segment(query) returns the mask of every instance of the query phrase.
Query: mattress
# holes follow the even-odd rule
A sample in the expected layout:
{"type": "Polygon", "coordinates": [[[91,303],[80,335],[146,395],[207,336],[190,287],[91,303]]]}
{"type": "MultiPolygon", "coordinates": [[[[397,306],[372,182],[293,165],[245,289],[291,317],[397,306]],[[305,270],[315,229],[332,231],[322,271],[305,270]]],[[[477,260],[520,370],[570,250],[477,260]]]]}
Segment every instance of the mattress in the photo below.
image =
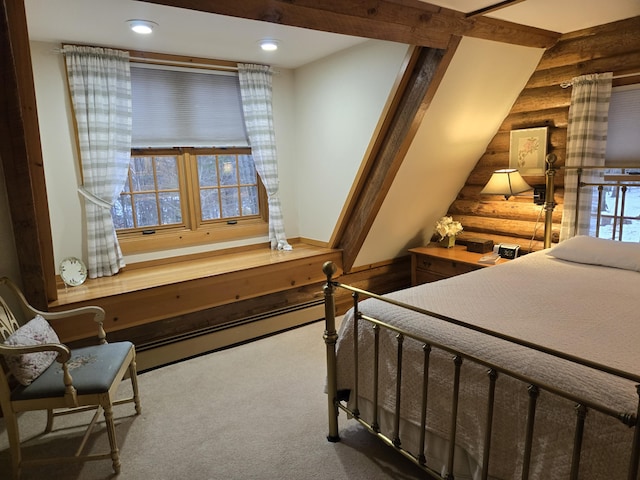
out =
{"type": "MultiPolygon", "coordinates": [[[[591,264],[592,249],[585,250],[586,260],[579,258],[566,261],[552,249],[530,254],[509,262],[466,274],[392,293],[388,297],[471,324],[627,372],[640,373],[640,305],[637,294],[640,284],[640,273],[634,269],[591,264]]],[[[552,386],[620,412],[635,413],[639,404],[634,382],[612,376],[512,343],[372,299],[366,299],[359,304],[360,312],[497,366],[505,366],[538,384],[552,386]]],[[[557,397],[542,389],[538,398],[530,478],[568,478],[576,418],[574,401],[557,397]]],[[[520,478],[529,386],[501,374],[496,384],[496,399],[490,462],[490,478],[504,479],[520,478]]],[[[479,478],[486,419],[487,367],[465,361],[463,365],[456,442],[462,453],[458,455],[454,478],[479,478]]],[[[586,421],[580,478],[625,478],[633,431],[618,420],[590,409],[586,421]]],[[[427,464],[436,471],[445,472],[446,446],[434,439],[448,439],[452,393],[453,354],[434,348],[430,361],[427,464]]],[[[400,436],[404,448],[417,456],[419,432],[423,355],[421,342],[405,339],[400,436]]],[[[379,413],[383,433],[392,436],[392,417],[395,407],[396,340],[392,334],[381,334],[380,355],[379,413]]],[[[365,420],[370,420],[372,400],[371,374],[373,358],[372,328],[362,323],[359,332],[359,407],[365,420]]],[[[345,316],[340,328],[337,347],[338,389],[353,389],[353,314],[351,310],[345,316]]]]}

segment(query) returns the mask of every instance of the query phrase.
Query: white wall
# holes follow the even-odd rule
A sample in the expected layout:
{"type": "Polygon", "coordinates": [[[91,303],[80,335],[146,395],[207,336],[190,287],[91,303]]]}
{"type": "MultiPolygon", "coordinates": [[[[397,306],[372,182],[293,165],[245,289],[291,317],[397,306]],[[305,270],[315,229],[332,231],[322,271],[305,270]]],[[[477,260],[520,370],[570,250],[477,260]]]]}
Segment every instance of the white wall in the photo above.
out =
{"type": "Polygon", "coordinates": [[[296,146],[297,179],[299,210],[300,236],[326,242],[330,239],[381,114],[408,50],[406,45],[372,40],[295,70],[296,146]]]}
{"type": "MultiPolygon", "coordinates": [[[[279,161],[280,194],[287,237],[305,237],[320,241],[329,240],[372,134],[405,55],[406,46],[371,40],[295,71],[278,68],[273,80],[273,109],[279,161]]],[[[31,42],[32,59],[53,239],[54,259],[56,266],[67,256],[86,257],[86,245],[83,224],[83,199],[77,192],[81,178],[63,56],[56,52],[58,43],[31,42]]],[[[157,258],[224,248],[268,241],[261,237],[194,247],[165,252],[125,256],[125,262],[130,263],[157,258]]]]}
{"type": "Polygon", "coordinates": [[[405,255],[408,248],[424,245],[431,239],[435,223],[446,211],[455,198],[533,72],[543,53],[542,49],[517,46],[479,39],[464,37],[453,58],[376,219],[353,266],[364,265],[405,255]]]}
{"type": "MultiPolygon", "coordinates": [[[[274,77],[274,118],[279,158],[280,194],[287,237],[307,237],[324,243],[330,239],[381,114],[407,53],[406,45],[371,40],[293,71],[280,68],[274,77]]],[[[356,266],[382,261],[406,254],[406,249],[429,241],[434,223],[448,208],[538,63],[542,50],[464,37],[450,65],[356,261],[356,266]]],[[[82,200],[76,191],[80,178],[62,55],[54,53],[55,44],[33,42],[32,49],[35,82],[56,265],[66,256],[86,256],[82,220],[82,200]]],[[[175,255],[265,241],[260,238],[168,252],[175,255]]],[[[126,257],[128,263],[159,257],[154,254],[126,257]]]]}

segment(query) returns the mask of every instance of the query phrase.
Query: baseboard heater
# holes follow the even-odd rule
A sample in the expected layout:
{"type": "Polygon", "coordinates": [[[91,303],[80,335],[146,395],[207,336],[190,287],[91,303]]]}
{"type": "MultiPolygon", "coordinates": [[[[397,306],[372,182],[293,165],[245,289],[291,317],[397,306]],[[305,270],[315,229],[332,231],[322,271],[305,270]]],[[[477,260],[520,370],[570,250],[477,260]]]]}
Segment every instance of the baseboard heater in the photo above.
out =
{"type": "Polygon", "coordinates": [[[324,304],[322,298],[292,306],[270,311],[218,325],[200,329],[151,342],[136,345],[136,350],[139,355],[139,366],[141,370],[178,361],[222,348],[252,341],[283,331],[317,321],[324,318],[324,304]],[[254,332],[244,332],[231,338],[227,341],[208,343],[204,337],[235,329],[239,331],[253,324],[260,322],[266,324],[265,320],[274,320],[274,325],[260,329],[256,329],[255,335],[249,334],[254,332]],[[145,361],[141,361],[145,357],[161,351],[166,353],[157,356],[166,358],[151,361],[149,365],[144,365],[145,361]],[[283,322],[284,326],[279,326],[276,321],[280,317],[288,319],[283,322]]]}

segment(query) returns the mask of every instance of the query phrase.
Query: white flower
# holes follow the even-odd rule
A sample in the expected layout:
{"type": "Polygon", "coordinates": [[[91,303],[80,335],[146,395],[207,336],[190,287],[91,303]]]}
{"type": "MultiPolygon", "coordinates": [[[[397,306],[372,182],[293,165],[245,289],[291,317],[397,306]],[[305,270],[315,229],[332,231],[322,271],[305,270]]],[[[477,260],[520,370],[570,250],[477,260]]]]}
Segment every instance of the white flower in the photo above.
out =
{"type": "Polygon", "coordinates": [[[455,222],[451,216],[444,216],[437,222],[435,228],[435,232],[440,236],[440,240],[450,236],[455,236],[461,232],[462,232],[463,228],[460,222],[456,221],[455,222]]]}

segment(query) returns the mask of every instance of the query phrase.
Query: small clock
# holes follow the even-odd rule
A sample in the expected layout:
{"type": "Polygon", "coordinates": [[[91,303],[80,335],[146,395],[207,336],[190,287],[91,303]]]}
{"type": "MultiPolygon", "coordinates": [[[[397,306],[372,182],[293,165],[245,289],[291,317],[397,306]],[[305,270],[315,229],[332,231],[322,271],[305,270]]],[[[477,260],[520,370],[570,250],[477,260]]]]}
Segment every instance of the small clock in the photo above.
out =
{"type": "Polygon", "coordinates": [[[59,269],[60,269],[60,276],[64,283],[69,286],[79,286],[87,279],[87,270],[85,264],[79,259],[75,257],[67,257],[61,261],[59,269]]]}

